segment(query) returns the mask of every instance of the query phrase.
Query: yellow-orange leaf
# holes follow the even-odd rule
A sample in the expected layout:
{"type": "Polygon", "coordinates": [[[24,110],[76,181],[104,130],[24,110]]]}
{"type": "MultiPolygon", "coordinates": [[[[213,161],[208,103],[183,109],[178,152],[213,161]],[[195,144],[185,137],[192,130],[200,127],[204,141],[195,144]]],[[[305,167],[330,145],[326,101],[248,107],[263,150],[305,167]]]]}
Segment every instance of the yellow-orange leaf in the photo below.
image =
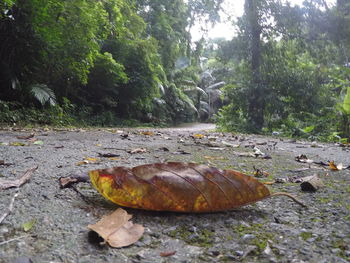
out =
{"type": "Polygon", "coordinates": [[[207,212],[220,211],[242,206],[264,199],[271,196],[270,192],[266,186],[253,177],[245,175],[239,172],[231,170],[223,170],[213,167],[192,163],[171,162],[167,163],[160,163],[138,166],[133,168],[119,167],[90,171],[89,173],[92,183],[95,187],[104,197],[122,206],[149,210],[164,211],[191,212],[207,212]]]}
{"type": "Polygon", "coordinates": [[[194,134],[193,136],[194,138],[201,139],[205,137],[203,134],[194,134]]]}
{"type": "Polygon", "coordinates": [[[343,165],[344,164],[340,163],[337,165],[333,162],[335,161],[330,161],[329,166],[330,169],[334,171],[338,171],[343,170],[343,165]]]}
{"type": "Polygon", "coordinates": [[[140,134],[148,136],[154,136],[154,132],[150,131],[143,131],[145,132],[141,132],[140,134]]]}

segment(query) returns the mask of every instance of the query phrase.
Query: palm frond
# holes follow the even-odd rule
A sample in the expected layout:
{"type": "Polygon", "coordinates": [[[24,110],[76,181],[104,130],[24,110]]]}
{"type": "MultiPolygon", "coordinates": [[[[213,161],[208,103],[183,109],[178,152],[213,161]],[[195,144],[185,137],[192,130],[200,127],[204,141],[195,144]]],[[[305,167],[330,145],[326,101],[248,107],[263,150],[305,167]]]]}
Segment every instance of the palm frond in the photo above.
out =
{"type": "Polygon", "coordinates": [[[52,106],[54,106],[56,103],[56,98],[54,93],[52,89],[50,89],[47,85],[43,84],[35,84],[31,86],[30,87],[30,91],[33,96],[43,105],[44,105],[47,103],[48,103],[52,106]]]}

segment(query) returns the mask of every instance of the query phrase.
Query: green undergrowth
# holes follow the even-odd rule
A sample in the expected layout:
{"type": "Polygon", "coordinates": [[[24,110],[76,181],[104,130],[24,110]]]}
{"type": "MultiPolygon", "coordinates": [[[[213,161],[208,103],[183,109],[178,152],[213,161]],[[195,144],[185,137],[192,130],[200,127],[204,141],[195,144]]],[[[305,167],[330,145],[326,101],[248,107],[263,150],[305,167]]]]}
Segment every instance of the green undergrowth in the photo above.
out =
{"type": "Polygon", "coordinates": [[[156,127],[163,127],[167,125],[164,123],[147,123],[133,119],[125,119],[117,117],[115,113],[111,111],[105,111],[98,113],[94,113],[90,107],[82,107],[80,108],[72,104],[67,100],[60,105],[39,107],[32,105],[25,107],[18,103],[4,102],[0,100],[0,126],[14,126],[28,128],[47,126],[60,127],[156,127]]]}

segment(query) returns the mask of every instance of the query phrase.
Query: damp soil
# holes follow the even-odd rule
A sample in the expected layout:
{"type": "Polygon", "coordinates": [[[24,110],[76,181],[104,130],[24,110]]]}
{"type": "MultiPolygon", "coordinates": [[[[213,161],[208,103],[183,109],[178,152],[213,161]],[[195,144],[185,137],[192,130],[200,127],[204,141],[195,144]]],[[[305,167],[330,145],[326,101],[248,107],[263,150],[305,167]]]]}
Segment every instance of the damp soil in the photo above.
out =
{"type": "Polygon", "coordinates": [[[343,163],[344,168],[350,165],[350,148],[343,145],[293,140],[282,138],[216,132],[214,125],[203,124],[165,129],[24,129],[4,128],[0,130],[0,158],[6,165],[0,165],[0,179],[17,179],[29,168],[39,165],[30,181],[19,188],[0,190],[0,216],[6,211],[16,191],[20,193],[15,200],[12,213],[0,224],[0,262],[175,262],[350,262],[350,169],[334,171],[323,165],[297,162],[294,157],[304,154],[313,161],[327,163],[332,160],[336,164],[343,163]],[[133,217],[133,221],[145,227],[145,232],[140,241],[128,247],[118,249],[103,245],[89,232],[87,225],[97,222],[102,216],[115,210],[118,206],[106,200],[88,183],[79,184],[76,189],[60,189],[58,179],[73,174],[85,173],[94,169],[118,166],[132,167],[143,164],[168,161],[195,162],[226,169],[234,169],[252,176],[256,169],[265,172],[259,180],[274,183],[268,186],[271,192],[288,192],[296,196],[309,206],[304,208],[285,197],[274,197],[243,207],[224,212],[201,214],[190,214],[146,211],[125,208],[133,217]],[[315,192],[303,192],[300,186],[301,178],[317,174],[326,186],[315,192]],[[254,153],[254,146],[270,158],[247,156],[254,153]],[[34,226],[25,232],[23,225],[32,221],[34,226]],[[30,139],[18,139],[17,136],[24,136],[32,133],[34,137],[30,139]],[[98,154],[113,153],[117,157],[107,158],[98,154]],[[147,152],[129,153],[138,148],[145,148],[147,152]],[[34,139],[41,142],[34,144],[34,139]]]}

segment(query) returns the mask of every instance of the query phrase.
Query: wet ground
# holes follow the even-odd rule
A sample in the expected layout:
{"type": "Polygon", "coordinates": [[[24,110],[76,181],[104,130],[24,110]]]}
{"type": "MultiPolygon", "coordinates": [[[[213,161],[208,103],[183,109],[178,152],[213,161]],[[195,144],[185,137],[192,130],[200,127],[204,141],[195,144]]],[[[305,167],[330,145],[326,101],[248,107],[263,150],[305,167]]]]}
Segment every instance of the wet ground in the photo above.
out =
{"type": "Polygon", "coordinates": [[[17,189],[0,190],[0,217],[7,209],[15,193],[19,191],[12,212],[0,225],[0,262],[296,262],[350,262],[350,170],[333,171],[326,166],[297,162],[294,157],[303,154],[315,162],[327,162],[334,160],[335,164],[343,163],[343,167],[350,165],[350,148],[334,144],[326,144],[289,140],[276,137],[249,136],[215,132],[213,125],[204,125],[166,129],[98,129],[88,130],[42,129],[28,130],[0,129],[0,158],[5,164],[0,165],[0,179],[18,178],[28,169],[36,165],[39,167],[29,182],[17,189]],[[285,191],[293,194],[308,204],[308,208],[304,208],[285,197],[274,197],[251,205],[225,212],[204,214],[188,214],[145,211],[125,208],[133,217],[133,221],[146,227],[142,240],[128,247],[119,249],[97,245],[89,236],[87,225],[98,221],[102,216],[115,210],[117,206],[106,200],[87,182],[77,186],[78,193],[72,189],[60,189],[58,182],[60,177],[100,168],[119,166],[131,167],[143,164],[168,161],[197,162],[226,169],[233,169],[252,175],[256,168],[265,173],[260,181],[271,182],[280,181],[268,186],[271,192],[285,191]],[[325,187],[313,193],[300,191],[300,178],[316,174],[323,180],[325,187]],[[254,157],[254,146],[270,158],[254,157]],[[113,158],[99,157],[99,153],[114,153],[120,156],[113,158]],[[28,139],[19,139],[16,137],[31,134],[35,137],[28,139]],[[161,252],[176,252],[168,257],[161,257],[161,252]],[[129,153],[138,148],[145,148],[147,152],[129,153]]]}

